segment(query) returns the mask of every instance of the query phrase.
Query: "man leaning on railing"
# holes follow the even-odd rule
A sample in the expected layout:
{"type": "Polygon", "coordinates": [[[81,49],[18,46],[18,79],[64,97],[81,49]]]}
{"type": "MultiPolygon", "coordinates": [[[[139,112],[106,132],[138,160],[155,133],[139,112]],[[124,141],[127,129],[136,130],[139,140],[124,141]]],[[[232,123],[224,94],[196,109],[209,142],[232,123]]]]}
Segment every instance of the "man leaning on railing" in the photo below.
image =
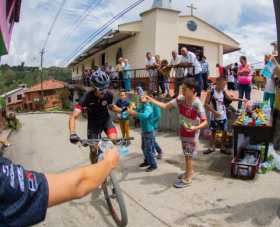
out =
{"type": "Polygon", "coordinates": [[[155,62],[155,57],[152,56],[151,52],[147,52],[146,57],[146,69],[148,73],[149,79],[149,92],[152,92],[157,90],[157,77],[156,79],[157,74],[155,70],[155,65],[154,67],[156,60],[155,62]]]}

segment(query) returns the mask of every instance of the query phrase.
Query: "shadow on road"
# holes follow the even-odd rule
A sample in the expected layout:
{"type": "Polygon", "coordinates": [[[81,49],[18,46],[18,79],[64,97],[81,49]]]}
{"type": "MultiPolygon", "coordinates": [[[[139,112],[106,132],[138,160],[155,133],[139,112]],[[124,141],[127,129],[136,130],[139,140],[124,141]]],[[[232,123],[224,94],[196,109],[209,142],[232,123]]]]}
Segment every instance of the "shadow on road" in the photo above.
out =
{"type": "Polygon", "coordinates": [[[92,217],[93,223],[94,226],[94,221],[96,218],[93,212],[91,211],[93,210],[88,207],[91,206],[94,208],[95,212],[98,212],[103,221],[106,225],[103,226],[110,227],[117,227],[113,224],[114,222],[111,215],[110,214],[104,197],[102,189],[98,189],[91,193],[90,201],[89,202],[79,201],[74,201],[70,202],[70,205],[80,210],[85,215],[89,217],[92,217]]]}
{"type": "Polygon", "coordinates": [[[260,199],[252,202],[239,204],[235,206],[227,206],[223,208],[212,209],[208,209],[203,211],[190,214],[186,216],[180,218],[176,220],[176,224],[181,225],[186,224],[189,218],[199,218],[213,214],[215,215],[228,214],[230,215],[224,220],[230,224],[240,224],[251,220],[252,226],[268,226],[273,223],[274,219],[279,218],[278,214],[280,206],[280,198],[263,198],[265,199],[260,199]]]}
{"type": "MultiPolygon", "coordinates": [[[[232,156],[224,155],[217,152],[215,154],[207,155],[203,155],[201,150],[199,154],[195,159],[194,157],[194,163],[193,161],[194,168],[194,172],[200,175],[207,175],[220,178],[230,178],[230,167],[232,159],[232,156]]],[[[165,159],[164,161],[169,164],[181,169],[183,172],[185,168],[184,157],[181,155],[177,155],[173,157],[165,159]]]]}

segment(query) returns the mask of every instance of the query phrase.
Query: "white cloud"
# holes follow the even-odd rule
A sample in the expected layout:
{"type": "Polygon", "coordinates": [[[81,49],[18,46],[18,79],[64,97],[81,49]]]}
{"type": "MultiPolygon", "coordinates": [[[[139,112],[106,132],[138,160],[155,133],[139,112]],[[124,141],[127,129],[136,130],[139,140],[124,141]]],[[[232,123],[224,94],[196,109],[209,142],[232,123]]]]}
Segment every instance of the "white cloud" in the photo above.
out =
{"type": "MultiPolygon", "coordinates": [[[[198,8],[195,12],[195,14],[217,27],[221,28],[240,42],[243,52],[249,57],[250,61],[257,61],[262,59],[262,55],[270,50],[269,43],[276,38],[273,15],[273,6],[271,0],[234,0],[230,1],[226,0],[193,0],[188,2],[183,0],[173,0],[174,8],[181,10],[183,14],[187,12],[187,4],[193,3],[198,8]],[[242,15],[246,15],[246,13],[253,17],[254,15],[261,16],[256,21],[250,22],[243,21],[242,15]],[[268,18],[268,23],[261,23],[263,18],[268,18]]],[[[99,7],[94,8],[83,24],[74,33],[69,35],[69,31],[72,31],[73,27],[79,16],[83,15],[88,7],[94,2],[98,2],[98,0],[67,0],[64,10],[58,20],[47,48],[47,52],[45,60],[46,65],[58,65],[67,56],[84,40],[95,30],[116,14],[133,2],[135,0],[102,0],[99,7]],[[64,34],[68,34],[66,38],[64,34]]],[[[6,62],[10,64],[19,64],[23,61],[29,65],[39,65],[40,59],[39,53],[45,39],[47,32],[52,21],[62,0],[28,0],[22,2],[21,22],[15,26],[15,28],[9,56],[2,58],[2,62],[6,62]]],[[[139,13],[150,7],[153,0],[146,0],[145,2],[122,18],[114,25],[139,18],[139,13]]],[[[235,53],[224,57],[226,62],[235,61],[237,57],[241,53],[235,53]]]]}

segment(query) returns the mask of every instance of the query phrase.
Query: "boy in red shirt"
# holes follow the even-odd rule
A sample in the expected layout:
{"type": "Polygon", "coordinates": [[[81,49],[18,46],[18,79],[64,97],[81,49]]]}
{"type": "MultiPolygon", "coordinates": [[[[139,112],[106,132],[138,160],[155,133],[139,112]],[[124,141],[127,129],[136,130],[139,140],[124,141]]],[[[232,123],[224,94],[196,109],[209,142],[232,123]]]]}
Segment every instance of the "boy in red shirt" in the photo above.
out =
{"type": "Polygon", "coordinates": [[[203,105],[200,100],[200,99],[196,97],[196,84],[195,79],[189,78],[184,81],[182,88],[182,95],[180,95],[175,99],[167,103],[163,103],[152,98],[148,96],[148,98],[153,104],[157,105],[163,109],[169,109],[176,108],[179,110],[180,118],[180,135],[182,143],[183,152],[185,156],[186,173],[179,175],[179,176],[174,185],[174,187],[179,188],[184,188],[190,185],[192,181],[193,169],[192,157],[196,152],[197,144],[199,136],[200,129],[201,129],[207,126],[207,119],[203,105]]]}

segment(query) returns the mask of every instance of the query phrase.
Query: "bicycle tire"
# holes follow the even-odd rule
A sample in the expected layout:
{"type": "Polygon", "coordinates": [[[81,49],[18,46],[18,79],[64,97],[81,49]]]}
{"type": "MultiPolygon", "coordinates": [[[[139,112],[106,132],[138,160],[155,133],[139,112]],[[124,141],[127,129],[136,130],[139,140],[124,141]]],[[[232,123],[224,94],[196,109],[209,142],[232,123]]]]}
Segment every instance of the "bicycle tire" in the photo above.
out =
{"type": "Polygon", "coordinates": [[[118,183],[116,175],[114,171],[112,171],[103,184],[102,187],[104,193],[105,199],[107,203],[109,210],[115,222],[118,226],[119,227],[123,227],[127,226],[128,222],[127,212],[123,196],[121,190],[121,189],[118,183]],[[116,211],[116,207],[113,206],[112,199],[113,199],[109,193],[109,187],[108,183],[111,183],[113,187],[116,198],[115,198],[118,204],[118,208],[120,212],[120,217],[119,217],[117,212],[116,211]]]}

